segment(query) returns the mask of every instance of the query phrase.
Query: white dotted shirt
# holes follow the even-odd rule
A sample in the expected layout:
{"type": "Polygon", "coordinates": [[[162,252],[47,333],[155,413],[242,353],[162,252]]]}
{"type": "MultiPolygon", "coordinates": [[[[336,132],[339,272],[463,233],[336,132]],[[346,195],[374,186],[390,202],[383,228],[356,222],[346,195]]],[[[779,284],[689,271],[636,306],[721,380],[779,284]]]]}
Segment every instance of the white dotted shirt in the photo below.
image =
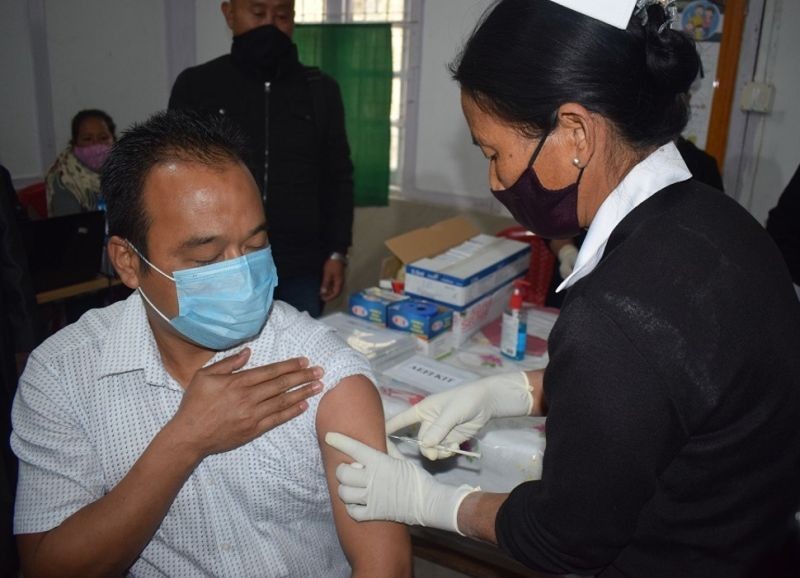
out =
{"type": "MultiPolygon", "coordinates": [[[[54,335],[33,352],[21,379],[12,412],[13,427],[12,446],[21,463],[15,515],[15,534],[49,531],[77,511],[102,497],[127,474],[151,441],[176,412],[184,391],[164,368],[138,292],[125,301],[88,312],[79,321],[54,335]]],[[[339,545],[314,425],[320,395],[310,398],[308,411],[240,448],[205,458],[186,482],[154,536],[130,571],[131,576],[328,577],[350,576],[350,568],[339,545]]],[[[347,347],[328,327],[278,301],[259,337],[246,345],[253,350],[247,368],[302,355],[326,369],[324,380],[326,392],[346,376],[361,374],[373,379],[366,359],[347,347]]],[[[209,364],[242,348],[216,354],[209,364]]]]}

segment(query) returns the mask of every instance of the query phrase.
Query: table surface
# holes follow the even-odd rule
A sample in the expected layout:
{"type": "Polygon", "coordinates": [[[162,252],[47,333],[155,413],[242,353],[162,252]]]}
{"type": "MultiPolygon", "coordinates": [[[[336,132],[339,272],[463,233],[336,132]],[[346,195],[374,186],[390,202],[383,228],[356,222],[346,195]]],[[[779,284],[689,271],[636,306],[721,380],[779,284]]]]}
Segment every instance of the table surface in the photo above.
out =
{"type": "Polygon", "coordinates": [[[39,305],[92,293],[116,286],[121,285],[121,281],[117,278],[113,278],[99,274],[96,278],[71,285],[37,293],[36,300],[39,305]]]}
{"type": "Polygon", "coordinates": [[[533,571],[516,561],[493,545],[481,542],[455,534],[439,530],[421,527],[409,527],[414,555],[434,563],[475,578],[549,578],[554,575],[533,571]]]}

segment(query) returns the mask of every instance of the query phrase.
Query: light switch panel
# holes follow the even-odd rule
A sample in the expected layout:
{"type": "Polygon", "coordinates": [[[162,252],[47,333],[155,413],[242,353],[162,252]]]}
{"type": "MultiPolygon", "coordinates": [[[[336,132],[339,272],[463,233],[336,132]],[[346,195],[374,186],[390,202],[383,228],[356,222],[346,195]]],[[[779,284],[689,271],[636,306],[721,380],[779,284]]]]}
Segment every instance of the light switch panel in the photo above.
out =
{"type": "Polygon", "coordinates": [[[774,95],[775,87],[771,84],[751,81],[745,85],[742,95],[741,110],[746,111],[765,114],[771,111],[774,95]]]}

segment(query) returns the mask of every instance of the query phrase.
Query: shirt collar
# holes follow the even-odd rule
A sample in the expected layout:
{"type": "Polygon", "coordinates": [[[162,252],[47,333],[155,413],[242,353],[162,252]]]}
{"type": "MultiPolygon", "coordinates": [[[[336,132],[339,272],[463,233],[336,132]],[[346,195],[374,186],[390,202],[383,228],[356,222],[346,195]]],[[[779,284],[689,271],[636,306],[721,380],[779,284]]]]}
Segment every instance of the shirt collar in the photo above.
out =
{"type": "Polygon", "coordinates": [[[153,385],[168,386],[171,382],[162,363],[160,354],[149,324],[143,302],[137,290],[126,299],[121,315],[110,330],[108,338],[102,351],[98,376],[103,377],[140,370],[144,371],[146,383],[153,385]]]}
{"type": "MultiPolygon", "coordinates": [[[[174,389],[180,386],[169,376],[162,362],[160,353],[147,318],[144,302],[137,290],[126,301],[121,315],[109,332],[109,336],[102,351],[98,376],[103,377],[140,370],[144,371],[146,382],[151,385],[168,387],[174,389]]],[[[216,352],[204,365],[205,367],[237,353],[244,348],[252,345],[267,329],[271,322],[277,323],[274,306],[270,316],[260,334],[249,341],[238,345],[230,349],[216,352]]],[[[250,367],[251,359],[245,367],[250,367]]]]}
{"type": "Polygon", "coordinates": [[[690,179],[691,175],[676,146],[671,142],[657,149],[632,169],[602,203],[589,228],[585,240],[580,249],[572,272],[556,289],[557,293],[571,286],[591,273],[600,261],[611,233],[624,218],[636,207],[659,191],[672,184],[690,179]]]}

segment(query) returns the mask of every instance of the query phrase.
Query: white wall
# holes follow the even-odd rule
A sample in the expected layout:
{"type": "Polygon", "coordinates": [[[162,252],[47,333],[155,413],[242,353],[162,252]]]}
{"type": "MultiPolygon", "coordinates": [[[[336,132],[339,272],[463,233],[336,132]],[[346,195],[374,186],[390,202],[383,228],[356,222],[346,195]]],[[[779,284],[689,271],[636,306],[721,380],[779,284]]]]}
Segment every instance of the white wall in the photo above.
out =
{"type": "MultiPolygon", "coordinates": [[[[106,108],[121,128],[166,106],[170,87],[169,71],[194,62],[203,62],[229,51],[231,38],[216,0],[21,0],[4,0],[0,5],[0,65],[5,83],[0,93],[0,158],[18,182],[42,176],[52,160],[45,150],[52,135],[45,119],[52,124],[56,150],[67,144],[71,116],[82,107],[106,108]],[[49,61],[49,75],[38,79],[31,46],[39,46],[49,61]],[[194,23],[195,38],[175,35],[176,21],[183,23],[184,15],[194,23]],[[44,26],[32,30],[28,15],[29,6],[40,6],[44,26]],[[36,78],[49,89],[53,98],[38,108],[36,78]],[[177,48],[185,50],[182,55],[168,54],[177,48]]],[[[419,67],[419,95],[412,95],[418,106],[415,121],[408,132],[415,146],[405,154],[412,171],[403,184],[403,194],[412,198],[503,213],[488,191],[486,161],[472,143],[461,113],[457,87],[445,69],[491,0],[427,0],[422,4],[419,67]]],[[[729,151],[736,151],[739,157],[726,160],[726,185],[733,166],[738,173],[732,193],[762,221],[800,161],[800,108],[793,97],[800,93],[800,67],[795,56],[800,52],[800,2],[793,0],[750,0],[766,6],[763,30],[759,26],[754,33],[761,34],[755,78],[776,84],[775,107],[771,115],[748,118],[742,142],[729,143],[729,151]]],[[[744,113],[734,111],[734,123],[739,121],[744,113]]]]}
{"type": "Polygon", "coordinates": [[[56,143],[60,151],[70,140],[70,120],[79,109],[100,108],[109,113],[121,129],[136,121],[144,120],[148,115],[167,106],[168,94],[165,44],[166,40],[163,0],[139,0],[132,2],[101,0],[47,0],[46,5],[47,35],[56,143]]]}
{"type": "MultiPolygon", "coordinates": [[[[800,163],[800,105],[797,97],[800,92],[800,64],[797,59],[800,52],[800,3],[796,0],[766,0],[753,79],[775,85],[775,98],[772,111],[765,115],[736,111],[732,114],[747,116],[743,145],[725,160],[733,167],[726,167],[726,172],[735,176],[735,190],[731,193],[763,224],[769,210],[777,204],[778,198],[800,163]]],[[[749,78],[742,78],[737,84],[741,85],[749,78]]],[[[729,147],[738,144],[729,142],[729,147]]]]}
{"type": "MultiPolygon", "coordinates": [[[[796,97],[800,92],[800,66],[796,57],[800,52],[800,3],[796,0],[750,0],[749,7],[754,24],[745,31],[744,50],[751,50],[753,54],[743,54],[744,70],[740,69],[736,87],[739,93],[748,79],[772,83],[777,88],[773,111],[768,115],[744,113],[737,109],[732,112],[732,123],[741,130],[732,131],[733,140],[729,141],[725,170],[726,190],[763,222],[800,162],[800,108],[796,97]],[[745,62],[749,58],[755,63],[754,67],[745,62]]],[[[428,199],[499,213],[503,212],[488,193],[486,181],[486,162],[471,142],[459,108],[457,86],[450,80],[445,66],[450,61],[490,0],[428,0],[424,6],[420,82],[418,132],[414,158],[415,166],[413,182],[405,182],[407,196],[416,199],[428,199]]]]}
{"type": "Polygon", "coordinates": [[[419,119],[416,148],[416,181],[414,185],[418,190],[442,193],[455,193],[474,198],[480,204],[489,197],[486,160],[473,143],[461,110],[459,87],[451,78],[447,66],[456,56],[480,17],[491,2],[487,0],[434,0],[426,3],[423,16],[422,55],[420,78],[419,119]]]}
{"type": "Polygon", "coordinates": [[[226,24],[220,8],[221,2],[205,0],[196,0],[195,4],[196,40],[196,63],[206,62],[230,51],[232,35],[226,24]]]}
{"type": "Polygon", "coordinates": [[[0,5],[0,69],[2,73],[2,89],[0,89],[0,162],[18,179],[27,181],[36,179],[42,172],[39,149],[38,126],[36,116],[36,107],[31,40],[29,33],[26,2],[20,0],[4,1],[0,5]]]}
{"type": "Polygon", "coordinates": [[[0,68],[3,72],[3,88],[0,92],[0,159],[9,169],[18,185],[42,178],[57,154],[69,142],[71,119],[79,109],[100,108],[111,114],[120,130],[166,106],[170,87],[167,74],[166,31],[164,0],[139,0],[132,2],[112,0],[5,0],[0,5],[0,68]]]}

